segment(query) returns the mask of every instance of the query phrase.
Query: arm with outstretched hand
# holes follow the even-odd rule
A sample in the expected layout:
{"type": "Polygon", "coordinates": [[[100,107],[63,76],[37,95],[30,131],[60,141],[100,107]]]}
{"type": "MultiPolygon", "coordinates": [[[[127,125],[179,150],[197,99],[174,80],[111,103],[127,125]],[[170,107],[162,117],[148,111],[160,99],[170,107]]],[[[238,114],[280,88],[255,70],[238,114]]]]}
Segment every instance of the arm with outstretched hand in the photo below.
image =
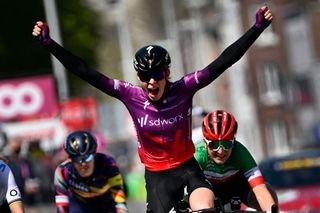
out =
{"type": "Polygon", "coordinates": [[[48,24],[39,20],[34,26],[32,33],[32,35],[38,39],[41,45],[42,45],[60,61],[67,69],[80,78],[85,81],[96,87],[97,87],[102,76],[102,74],[88,66],[86,62],[77,56],[68,51],[60,45],[53,40],[50,36],[50,32],[48,24]]]}

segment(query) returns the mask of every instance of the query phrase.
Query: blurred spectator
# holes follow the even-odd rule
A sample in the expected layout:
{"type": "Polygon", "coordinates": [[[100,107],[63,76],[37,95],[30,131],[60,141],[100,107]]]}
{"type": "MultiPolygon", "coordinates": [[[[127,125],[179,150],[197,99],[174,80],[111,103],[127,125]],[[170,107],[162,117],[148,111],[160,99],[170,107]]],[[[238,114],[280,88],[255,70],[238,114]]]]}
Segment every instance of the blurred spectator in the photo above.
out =
{"type": "Polygon", "coordinates": [[[0,152],[2,153],[4,148],[6,145],[8,138],[7,140],[7,136],[5,132],[1,130],[1,127],[0,130],[0,152]]]}
{"type": "Polygon", "coordinates": [[[35,200],[35,196],[39,191],[39,184],[38,180],[35,176],[31,163],[27,159],[22,157],[21,152],[22,140],[19,138],[8,138],[7,143],[3,151],[3,155],[9,160],[8,165],[11,169],[21,193],[25,204],[34,204],[35,200]]]}
{"type": "Polygon", "coordinates": [[[39,140],[35,140],[28,142],[28,148],[27,157],[29,161],[37,181],[39,184],[39,189],[38,193],[36,193],[35,197],[35,201],[38,202],[54,202],[54,193],[52,181],[54,173],[54,170],[52,166],[52,160],[50,156],[51,155],[46,155],[46,153],[41,149],[39,140]]]}

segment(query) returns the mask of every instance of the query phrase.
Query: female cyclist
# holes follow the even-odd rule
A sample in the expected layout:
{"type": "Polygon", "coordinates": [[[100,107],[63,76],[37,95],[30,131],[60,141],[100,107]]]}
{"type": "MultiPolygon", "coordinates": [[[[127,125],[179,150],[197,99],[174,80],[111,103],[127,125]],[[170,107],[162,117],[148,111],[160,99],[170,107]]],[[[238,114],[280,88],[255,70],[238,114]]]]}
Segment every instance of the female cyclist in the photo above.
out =
{"type": "Polygon", "coordinates": [[[274,191],[269,185],[265,184],[264,179],[254,159],[248,150],[238,141],[234,139],[237,132],[238,124],[233,115],[223,110],[218,110],[206,115],[203,121],[202,128],[204,139],[195,143],[196,149],[195,156],[206,177],[212,185],[214,193],[220,200],[224,204],[228,203],[233,197],[239,197],[242,203],[259,211],[271,211],[271,206],[277,202],[277,197],[274,191]]]}
{"type": "Polygon", "coordinates": [[[125,201],[125,195],[123,185],[123,180],[115,161],[111,156],[100,153],[96,153],[97,144],[95,139],[89,132],[83,131],[77,131],[72,133],[68,136],[64,145],[64,149],[70,158],[58,165],[55,172],[54,181],[55,191],[56,193],[55,200],[58,213],[71,213],[75,212],[79,213],[96,212],[121,213],[127,213],[127,209],[125,201]]]}
{"type": "Polygon", "coordinates": [[[229,67],[240,59],[263,31],[272,21],[272,15],[267,7],[263,6],[256,12],[256,23],[243,36],[230,46],[214,61],[203,69],[186,75],[176,82],[169,81],[171,59],[168,53],[164,48],[157,45],[147,45],[136,52],[134,60],[134,67],[140,80],[140,86],[136,86],[124,81],[112,79],[91,68],[81,59],[66,50],[50,38],[48,25],[40,21],[35,24],[32,34],[39,38],[41,44],[51,53],[70,71],[93,86],[105,93],[118,99],[124,103],[132,117],[138,138],[138,152],[141,160],[145,167],[145,174],[147,194],[147,208],[155,213],[168,213],[182,197],[186,185],[190,196],[190,206],[194,210],[212,207],[214,195],[209,184],[205,179],[193,155],[195,148],[192,141],[191,132],[192,100],[195,93],[212,82],[229,67]]]}

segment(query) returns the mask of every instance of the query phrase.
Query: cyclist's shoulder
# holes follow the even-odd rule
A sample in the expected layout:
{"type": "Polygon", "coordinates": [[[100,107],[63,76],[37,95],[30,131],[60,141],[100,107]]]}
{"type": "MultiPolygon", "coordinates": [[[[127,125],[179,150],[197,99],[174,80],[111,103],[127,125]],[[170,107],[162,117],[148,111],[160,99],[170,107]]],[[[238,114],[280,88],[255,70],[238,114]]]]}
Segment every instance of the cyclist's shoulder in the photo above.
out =
{"type": "Polygon", "coordinates": [[[238,165],[236,166],[242,169],[240,170],[247,171],[256,166],[257,165],[255,160],[253,156],[247,148],[241,143],[237,141],[235,143],[235,147],[234,147],[229,161],[232,162],[233,165],[238,165]]]}
{"type": "Polygon", "coordinates": [[[95,167],[98,168],[104,168],[104,169],[106,172],[111,169],[114,168],[116,168],[117,170],[118,166],[117,163],[114,157],[110,154],[100,153],[96,153],[95,156],[95,167]]]}
{"type": "Polygon", "coordinates": [[[252,156],[250,152],[244,144],[236,140],[234,144],[233,153],[234,154],[242,156],[244,155],[248,156],[252,156]]]}
{"type": "Polygon", "coordinates": [[[100,161],[104,163],[115,162],[115,157],[114,159],[113,155],[106,153],[97,152],[95,155],[95,159],[96,161],[100,161]]]}
{"type": "Polygon", "coordinates": [[[0,178],[1,182],[3,182],[3,178],[8,178],[8,174],[11,170],[8,165],[5,161],[0,159],[0,178]]]}
{"type": "Polygon", "coordinates": [[[200,140],[194,143],[195,149],[195,155],[207,155],[207,151],[205,143],[203,140],[200,140]]]}
{"type": "Polygon", "coordinates": [[[195,151],[194,156],[196,160],[197,160],[201,167],[201,168],[205,168],[206,166],[209,161],[209,159],[205,144],[204,145],[204,141],[200,140],[202,141],[197,141],[195,144],[195,151]]]}
{"type": "Polygon", "coordinates": [[[174,94],[178,93],[179,95],[184,96],[189,96],[191,93],[190,89],[194,88],[195,83],[193,83],[198,81],[193,73],[188,73],[180,78],[180,79],[173,81],[167,81],[167,87],[170,92],[174,94]]]}
{"type": "Polygon", "coordinates": [[[233,152],[238,152],[244,154],[242,153],[247,153],[251,154],[250,153],[246,146],[241,142],[237,140],[235,140],[233,150],[233,152]]]}
{"type": "MultiPolygon", "coordinates": [[[[114,87],[115,90],[120,90],[118,91],[123,92],[125,91],[139,93],[144,91],[140,86],[136,85],[133,84],[124,80],[114,79],[112,79],[114,83],[113,87],[114,87]]],[[[107,76],[106,79],[108,79],[107,76]]]]}
{"type": "Polygon", "coordinates": [[[56,173],[61,173],[65,174],[66,172],[71,170],[72,166],[72,162],[71,159],[67,158],[69,159],[67,159],[56,166],[56,170],[55,168],[56,173]]]}
{"type": "Polygon", "coordinates": [[[199,141],[194,142],[194,144],[196,148],[197,150],[197,148],[201,149],[205,148],[205,142],[202,140],[197,140],[199,141]]]}

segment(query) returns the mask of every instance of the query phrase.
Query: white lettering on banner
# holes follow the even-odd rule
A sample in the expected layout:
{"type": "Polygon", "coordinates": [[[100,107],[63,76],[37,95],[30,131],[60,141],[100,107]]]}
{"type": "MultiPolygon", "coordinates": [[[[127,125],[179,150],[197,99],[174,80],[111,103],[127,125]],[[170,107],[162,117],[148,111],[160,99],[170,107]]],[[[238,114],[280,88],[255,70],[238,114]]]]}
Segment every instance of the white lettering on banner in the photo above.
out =
{"type": "Polygon", "coordinates": [[[183,119],[182,112],[181,114],[167,119],[160,119],[160,118],[153,120],[148,120],[148,115],[145,115],[145,117],[138,118],[138,121],[141,127],[143,127],[148,124],[150,126],[159,126],[170,125],[176,123],[177,123],[183,119]]]}
{"type": "Polygon", "coordinates": [[[43,94],[40,88],[36,84],[30,83],[23,83],[17,86],[9,85],[4,85],[0,87],[0,117],[11,117],[15,116],[19,114],[24,115],[29,115],[34,113],[41,109],[42,104],[43,106],[44,99],[43,94]]]}

